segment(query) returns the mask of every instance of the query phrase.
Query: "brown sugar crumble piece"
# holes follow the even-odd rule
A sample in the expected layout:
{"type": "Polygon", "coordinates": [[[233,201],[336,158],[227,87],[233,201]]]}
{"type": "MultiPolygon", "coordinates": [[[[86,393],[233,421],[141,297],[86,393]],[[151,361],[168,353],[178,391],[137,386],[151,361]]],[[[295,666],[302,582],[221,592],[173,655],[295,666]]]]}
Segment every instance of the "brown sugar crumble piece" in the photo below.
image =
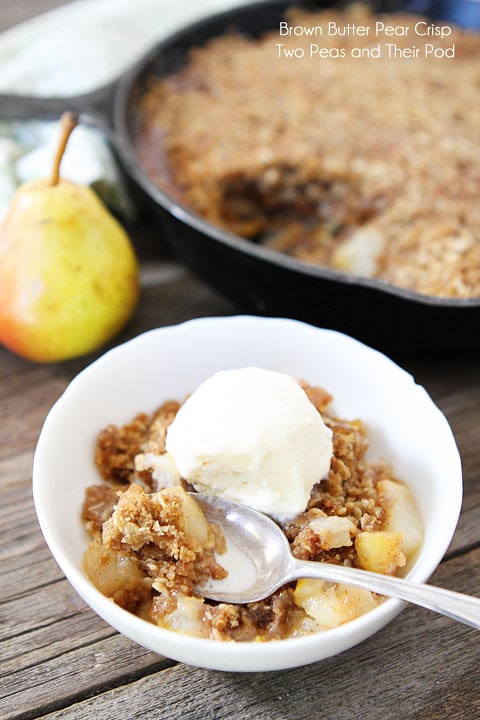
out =
{"type": "Polygon", "coordinates": [[[134,464],[134,457],[140,451],[142,443],[146,441],[150,424],[149,416],[143,413],[138,415],[129,423],[120,428],[114,425],[107,426],[98,436],[95,460],[101,476],[105,480],[117,483],[131,483],[135,471],[134,464]]]}
{"type": "Polygon", "coordinates": [[[216,561],[214,551],[225,549],[224,540],[220,530],[207,522],[197,503],[179,486],[167,488],[158,493],[148,494],[140,486],[132,484],[125,492],[121,493],[113,513],[103,526],[102,541],[107,548],[135,558],[153,580],[153,584],[156,589],[164,588],[170,592],[193,594],[195,584],[200,584],[210,577],[221,578],[227,574],[216,561]]]}
{"type": "Polygon", "coordinates": [[[294,601],[293,591],[292,587],[283,587],[264,600],[243,606],[221,603],[217,605],[208,605],[205,610],[205,620],[211,628],[210,635],[215,639],[228,639],[238,641],[273,640],[288,637],[298,621],[301,614],[300,610],[294,601]]]}
{"type": "Polygon", "coordinates": [[[140,480],[148,486],[152,486],[151,474],[144,472],[138,475],[135,469],[135,457],[142,452],[164,452],[166,432],[169,425],[173,420],[180,405],[177,401],[166,401],[151,416],[141,412],[130,422],[121,427],[111,424],[101,431],[98,437],[95,455],[95,462],[102,478],[107,481],[114,483],[132,483],[140,480]]]}

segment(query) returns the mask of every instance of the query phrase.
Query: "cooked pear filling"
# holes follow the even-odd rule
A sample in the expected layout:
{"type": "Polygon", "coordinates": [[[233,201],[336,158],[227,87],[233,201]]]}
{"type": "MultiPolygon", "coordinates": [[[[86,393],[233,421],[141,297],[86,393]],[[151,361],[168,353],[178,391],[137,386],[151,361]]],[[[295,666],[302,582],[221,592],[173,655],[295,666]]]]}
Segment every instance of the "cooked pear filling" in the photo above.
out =
{"type": "MultiPolygon", "coordinates": [[[[265,600],[244,605],[216,603],[200,596],[194,589],[210,578],[221,580],[226,572],[221,565],[226,541],[219,527],[207,521],[187,482],[171,473],[157,472],[152,457],[164,458],[167,432],[182,403],[169,400],[152,414],[139,414],[124,426],[109,425],[98,436],[95,458],[101,482],[87,489],[82,510],[82,521],[91,541],[84,555],[84,569],[93,584],[105,595],[124,608],[140,617],[164,628],[198,637],[226,641],[276,640],[307,635],[340,625],[376,607],[384,599],[371,592],[344,585],[315,580],[301,580],[282,587],[265,600]]],[[[422,541],[422,526],[410,488],[395,477],[387,461],[367,459],[368,439],[366,428],[361,421],[338,418],[330,410],[331,396],[321,388],[301,383],[301,388],[332,433],[333,454],[328,474],[314,485],[305,508],[288,520],[277,520],[289,541],[293,555],[302,559],[346,565],[394,575],[416,556],[422,541]]]]}

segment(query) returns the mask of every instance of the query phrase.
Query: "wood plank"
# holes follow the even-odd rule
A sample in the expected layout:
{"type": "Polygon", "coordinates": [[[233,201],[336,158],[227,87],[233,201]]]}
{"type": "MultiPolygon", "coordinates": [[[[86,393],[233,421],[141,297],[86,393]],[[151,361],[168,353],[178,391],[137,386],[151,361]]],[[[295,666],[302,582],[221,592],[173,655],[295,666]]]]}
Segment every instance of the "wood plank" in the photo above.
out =
{"type": "Polygon", "coordinates": [[[406,367],[420,384],[426,388],[451,425],[461,456],[464,481],[464,509],[468,510],[480,504],[480,455],[478,451],[480,444],[480,364],[476,357],[465,360],[458,359],[454,362],[442,361],[436,363],[429,361],[407,363],[406,367]]]}
{"type": "Polygon", "coordinates": [[[456,531],[446,554],[447,558],[452,556],[461,554],[470,549],[477,548],[480,546],[480,507],[475,507],[470,510],[463,512],[460,517],[456,531]]]}
{"type": "Polygon", "coordinates": [[[29,0],[21,2],[11,2],[11,0],[0,0],[0,30],[6,29],[29,19],[34,15],[39,15],[62,5],[68,4],[65,0],[29,0]]]}
{"type": "MultiPolygon", "coordinates": [[[[477,631],[418,608],[409,607],[385,629],[362,644],[340,655],[310,666],[281,672],[247,674],[215,672],[178,664],[160,671],[154,669],[142,678],[64,707],[44,716],[46,720],[93,720],[99,717],[105,720],[152,718],[159,720],[287,720],[357,720],[474,720],[480,716],[480,692],[476,670],[480,662],[480,648],[477,631]]],[[[464,558],[452,560],[442,566],[435,575],[436,582],[453,588],[474,591],[480,595],[480,551],[469,553],[467,565],[464,558]]],[[[18,720],[28,716],[11,714],[9,718],[18,720]]]]}
{"type": "MultiPolygon", "coordinates": [[[[116,633],[104,625],[101,632],[86,632],[83,644],[69,650],[68,639],[64,643],[60,641],[52,645],[50,660],[38,659],[28,666],[4,675],[1,680],[0,717],[4,720],[17,720],[38,717],[54,708],[74,705],[77,699],[103,693],[106,689],[123,685],[152,672],[157,672],[172,665],[172,661],[165,659],[142,648],[116,633]],[[28,677],[28,685],[24,682],[28,677]]],[[[71,630],[71,625],[63,630],[71,630]]]]}
{"type": "MultiPolygon", "coordinates": [[[[163,718],[193,718],[207,699],[212,701],[215,714],[204,716],[216,719],[257,717],[242,712],[253,712],[261,698],[256,698],[253,706],[241,704],[235,710],[229,705],[221,711],[214,701],[216,692],[230,694],[232,677],[245,692],[249,683],[238,675],[217,673],[181,666],[165,673],[158,671],[172,665],[118,635],[86,608],[66,580],[55,585],[55,604],[44,603],[45,597],[53,595],[51,586],[40,589],[12,605],[12,617],[8,607],[2,612],[8,625],[16,619],[17,637],[7,638],[1,645],[6,664],[2,668],[0,717],[7,719],[33,717],[49,708],[66,708],[72,703],[71,711],[64,710],[58,717],[113,717],[120,711],[118,703],[132,702],[136,709],[131,718],[144,717],[153,711],[152,698],[158,693],[166,696],[163,718]],[[149,679],[122,688],[128,673],[149,679]],[[187,716],[181,701],[188,685],[191,698],[187,716]],[[93,694],[99,696],[94,700],[74,702],[93,694]],[[100,670],[97,657],[103,658],[100,670]],[[104,693],[106,687],[116,690],[104,693]]],[[[357,679],[367,673],[366,686],[369,694],[373,687],[393,693],[394,707],[405,700],[401,693],[399,683],[411,682],[418,696],[411,708],[419,712],[427,701],[425,695],[430,680],[441,684],[444,697],[449,679],[462,683],[467,697],[477,697],[477,677],[469,677],[465,670],[480,661],[480,648],[475,631],[419,608],[408,608],[393,623],[372,639],[345,654],[306,669],[264,675],[266,684],[275,693],[290,693],[306,714],[313,678],[318,673],[316,684],[331,686],[325,698],[327,715],[333,712],[340,693],[354,703],[354,696],[345,683],[345,674],[355,675],[357,679]],[[303,694],[297,687],[304,672],[303,694]],[[377,680],[373,675],[381,669],[381,677],[377,680]],[[279,676],[283,678],[280,684],[272,680],[279,676]]],[[[480,549],[443,563],[431,581],[461,591],[480,594],[480,549]]],[[[397,719],[380,703],[382,720],[397,719]]],[[[368,700],[357,687],[363,707],[368,700]]],[[[331,715],[338,720],[349,715],[331,715]]],[[[401,718],[415,718],[414,713],[401,718]]],[[[268,714],[259,717],[276,717],[268,714]]]]}

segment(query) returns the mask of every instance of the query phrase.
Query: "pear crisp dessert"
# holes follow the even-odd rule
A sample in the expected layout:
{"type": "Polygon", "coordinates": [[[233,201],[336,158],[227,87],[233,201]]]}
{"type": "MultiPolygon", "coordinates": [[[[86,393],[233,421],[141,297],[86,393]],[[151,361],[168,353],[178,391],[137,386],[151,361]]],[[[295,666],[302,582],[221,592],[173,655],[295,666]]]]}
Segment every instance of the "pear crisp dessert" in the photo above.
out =
{"type": "Polygon", "coordinates": [[[219,373],[205,382],[184,401],[166,401],[153,414],[140,413],[124,426],[109,425],[99,433],[94,454],[100,482],[86,490],[80,519],[91,539],[82,559],[85,572],[95,586],[119,606],[160,627],[201,638],[223,641],[268,641],[302,636],[340,625],[376,607],[384,599],[364,589],[307,578],[284,586],[262,601],[239,605],[206,600],[197,589],[209,579],[222,580],[227,574],[221,563],[226,544],[221,528],[207,520],[194,494],[198,491],[238,499],[239,492],[247,505],[272,509],[269,513],[284,531],[296,558],[346,565],[394,575],[413,559],[422,542],[422,526],[410,489],[395,477],[388,462],[367,459],[368,432],[362,421],[339,418],[332,412],[330,395],[321,388],[270,371],[247,370],[219,373]],[[281,419],[274,399],[264,410],[262,433],[256,423],[271,392],[276,391],[287,411],[281,419]],[[286,452],[292,459],[300,446],[306,466],[285,462],[286,452]],[[277,500],[283,492],[292,496],[292,509],[277,500]],[[204,408],[202,428],[193,421],[204,408]],[[200,451],[195,448],[195,435],[201,435],[200,451]],[[232,421],[227,420],[222,409],[228,406],[232,421]],[[306,486],[307,465],[314,469],[306,486]],[[253,467],[252,481],[246,479],[253,467]],[[229,469],[222,464],[227,456],[229,469]]]}
{"type": "Polygon", "coordinates": [[[375,16],[364,6],[354,5],[344,10],[326,10],[316,13],[294,8],[286,17],[287,28],[303,28],[303,33],[279,34],[279,27],[257,38],[229,32],[191,51],[184,66],[173,74],[152,81],[141,102],[142,118],[137,140],[138,157],[146,173],[161,188],[199,216],[217,226],[307,262],[383,281],[430,296],[461,298],[480,297],[480,215],[478,197],[480,179],[480,34],[453,27],[441,36],[424,17],[402,14],[375,16]],[[327,33],[330,22],[334,28],[369,27],[369,33],[327,33]],[[311,51],[312,43],[323,49],[324,55],[311,51]],[[417,54],[407,56],[413,46],[417,54]],[[324,28],[321,37],[314,29],[324,28]]]}

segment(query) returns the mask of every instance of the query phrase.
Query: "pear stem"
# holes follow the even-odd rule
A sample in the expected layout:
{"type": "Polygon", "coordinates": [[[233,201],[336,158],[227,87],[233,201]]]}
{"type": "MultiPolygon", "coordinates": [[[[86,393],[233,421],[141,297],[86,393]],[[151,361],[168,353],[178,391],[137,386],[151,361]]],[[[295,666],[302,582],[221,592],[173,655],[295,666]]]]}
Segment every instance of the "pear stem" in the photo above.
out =
{"type": "Polygon", "coordinates": [[[58,184],[60,177],[60,166],[70,135],[78,123],[78,115],[72,112],[68,112],[63,114],[60,120],[60,137],[54,161],[52,173],[50,177],[49,184],[50,186],[54,186],[58,184]]]}

